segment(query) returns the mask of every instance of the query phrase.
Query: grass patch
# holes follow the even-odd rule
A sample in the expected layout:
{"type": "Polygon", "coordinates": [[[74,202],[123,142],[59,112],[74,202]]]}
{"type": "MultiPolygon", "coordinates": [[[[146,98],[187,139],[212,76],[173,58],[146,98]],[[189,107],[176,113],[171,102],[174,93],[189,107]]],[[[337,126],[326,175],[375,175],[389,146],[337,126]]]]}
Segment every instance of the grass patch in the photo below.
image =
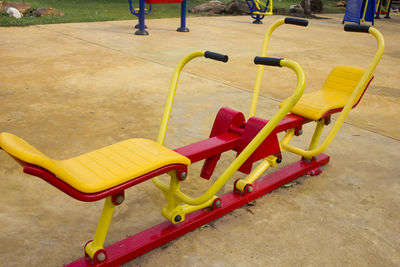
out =
{"type": "MultiPolygon", "coordinates": [[[[65,13],[65,16],[36,17],[29,15],[25,15],[20,19],[10,18],[6,12],[0,12],[0,26],[23,26],[39,24],[50,24],[59,23],[82,22],[106,21],[119,20],[126,20],[137,19],[130,13],[128,0],[24,0],[12,0],[16,2],[28,2],[32,9],[36,9],[40,7],[53,7],[65,13]]],[[[156,18],[163,18],[180,17],[180,4],[159,4],[153,5],[151,14],[145,17],[149,19],[156,18]]],[[[274,1],[274,8],[284,8],[288,10],[289,6],[301,2],[294,0],[283,0],[279,1],[274,1]]],[[[337,2],[330,0],[324,0],[325,9],[323,13],[332,12],[342,12],[344,11],[333,6],[337,2]]],[[[196,5],[209,1],[207,0],[188,0],[187,5],[189,9],[196,5]]],[[[188,13],[187,16],[199,16],[199,14],[192,14],[188,13]]],[[[138,7],[138,0],[134,1],[135,7],[138,7]]],[[[228,3],[231,0],[221,0],[228,3]]]]}

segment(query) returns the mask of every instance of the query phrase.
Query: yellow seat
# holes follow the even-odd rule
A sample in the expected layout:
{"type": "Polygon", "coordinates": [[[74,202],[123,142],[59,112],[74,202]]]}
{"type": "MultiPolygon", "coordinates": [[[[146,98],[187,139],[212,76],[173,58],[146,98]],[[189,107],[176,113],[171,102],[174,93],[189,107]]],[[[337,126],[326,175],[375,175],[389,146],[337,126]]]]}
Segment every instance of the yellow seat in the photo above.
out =
{"type": "Polygon", "coordinates": [[[84,193],[96,193],[113,187],[165,166],[172,164],[181,164],[188,165],[191,163],[189,159],[153,141],[145,139],[131,139],[114,144],[77,157],[65,160],[54,160],[49,158],[34,147],[22,139],[12,134],[4,132],[0,134],[0,147],[15,158],[31,164],[39,166],[49,171],[68,184],[78,190],[84,193]]]}
{"type": "MultiPolygon", "coordinates": [[[[353,92],[356,86],[360,80],[365,70],[361,68],[352,66],[342,66],[336,66],[331,72],[321,89],[317,91],[305,94],[301,98],[291,110],[291,113],[313,120],[318,120],[328,113],[338,109],[342,109],[353,92]]],[[[286,99],[279,105],[282,106],[286,99]]],[[[358,98],[356,102],[360,101],[358,98]]]]}

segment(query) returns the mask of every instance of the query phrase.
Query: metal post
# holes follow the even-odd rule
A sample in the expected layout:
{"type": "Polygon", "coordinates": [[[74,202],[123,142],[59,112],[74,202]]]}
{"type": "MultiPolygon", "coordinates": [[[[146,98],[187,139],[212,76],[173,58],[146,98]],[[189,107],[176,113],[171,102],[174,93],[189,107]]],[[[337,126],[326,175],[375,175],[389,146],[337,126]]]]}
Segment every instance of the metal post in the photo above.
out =
{"type": "Polygon", "coordinates": [[[139,3],[139,13],[138,17],[139,23],[139,28],[135,33],[135,35],[148,35],[148,33],[145,29],[145,0],[140,0],[139,3]]]}
{"type": "Polygon", "coordinates": [[[181,4],[181,26],[178,28],[177,29],[178,32],[189,32],[189,30],[186,26],[186,7],[187,9],[186,1],[188,0],[183,0],[181,4]]]}

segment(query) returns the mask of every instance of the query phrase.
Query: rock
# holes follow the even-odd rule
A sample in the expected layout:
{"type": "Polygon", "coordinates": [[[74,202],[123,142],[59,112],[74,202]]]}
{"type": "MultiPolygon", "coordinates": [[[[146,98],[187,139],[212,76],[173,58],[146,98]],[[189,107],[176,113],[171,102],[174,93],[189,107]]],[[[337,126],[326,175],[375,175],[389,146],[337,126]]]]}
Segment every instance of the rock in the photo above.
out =
{"type": "Polygon", "coordinates": [[[298,15],[302,15],[304,14],[304,10],[302,6],[298,4],[296,5],[291,5],[289,8],[289,14],[293,15],[294,14],[298,15]]]}
{"type": "Polygon", "coordinates": [[[346,7],[346,5],[347,5],[345,1],[339,1],[336,3],[336,7],[346,7]]]}
{"type": "Polygon", "coordinates": [[[248,6],[246,2],[238,0],[234,0],[226,4],[225,9],[225,13],[235,15],[246,15],[250,13],[249,7],[248,6]]]}
{"type": "Polygon", "coordinates": [[[18,9],[11,7],[7,9],[7,14],[11,17],[13,17],[19,19],[22,17],[22,13],[19,12],[18,9]]]}
{"type": "MultiPolygon", "coordinates": [[[[312,13],[321,13],[323,9],[323,4],[322,0],[310,0],[310,8],[312,13]]],[[[303,0],[301,1],[301,5],[304,11],[305,8],[305,0],[303,0]]]]}
{"type": "Polygon", "coordinates": [[[220,14],[224,12],[225,10],[225,6],[222,2],[218,1],[209,1],[211,2],[201,4],[194,7],[189,10],[190,13],[194,13],[207,12],[211,14],[220,14]]]}
{"type": "Polygon", "coordinates": [[[62,12],[56,9],[47,7],[43,7],[35,10],[32,14],[37,17],[46,16],[63,16],[65,15],[64,12],[62,12]]]}
{"type": "Polygon", "coordinates": [[[30,12],[30,5],[26,3],[22,2],[16,2],[0,1],[0,10],[2,10],[6,11],[11,7],[16,9],[21,13],[26,14],[30,12]]]}

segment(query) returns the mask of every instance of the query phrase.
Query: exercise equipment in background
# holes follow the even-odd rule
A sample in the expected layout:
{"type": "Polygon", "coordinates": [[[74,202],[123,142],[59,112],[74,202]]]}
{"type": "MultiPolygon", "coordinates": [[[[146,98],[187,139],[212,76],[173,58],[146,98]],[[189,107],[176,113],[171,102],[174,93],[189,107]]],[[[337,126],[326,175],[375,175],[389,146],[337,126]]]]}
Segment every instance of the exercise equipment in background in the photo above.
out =
{"type": "Polygon", "coordinates": [[[177,28],[177,32],[189,32],[189,30],[186,26],[186,10],[187,6],[186,1],[188,0],[139,0],[139,8],[135,8],[133,4],[132,0],[129,0],[130,8],[130,12],[134,15],[138,17],[138,24],[134,27],[138,29],[135,33],[137,35],[149,35],[148,31],[146,30],[147,26],[145,24],[145,16],[151,13],[153,3],[154,4],[176,4],[181,3],[181,24],[179,28],[177,28]],[[146,4],[148,4],[150,8],[146,9],[146,4]]]}
{"type": "Polygon", "coordinates": [[[348,0],[347,3],[344,17],[342,23],[346,22],[354,22],[358,24],[362,22],[371,22],[373,26],[374,24],[375,8],[375,0],[348,0]]]}
{"type": "Polygon", "coordinates": [[[271,0],[246,0],[246,2],[249,8],[250,12],[250,16],[254,19],[253,23],[256,24],[262,24],[262,20],[265,16],[266,15],[272,15],[273,13],[273,1],[271,0]]]}

